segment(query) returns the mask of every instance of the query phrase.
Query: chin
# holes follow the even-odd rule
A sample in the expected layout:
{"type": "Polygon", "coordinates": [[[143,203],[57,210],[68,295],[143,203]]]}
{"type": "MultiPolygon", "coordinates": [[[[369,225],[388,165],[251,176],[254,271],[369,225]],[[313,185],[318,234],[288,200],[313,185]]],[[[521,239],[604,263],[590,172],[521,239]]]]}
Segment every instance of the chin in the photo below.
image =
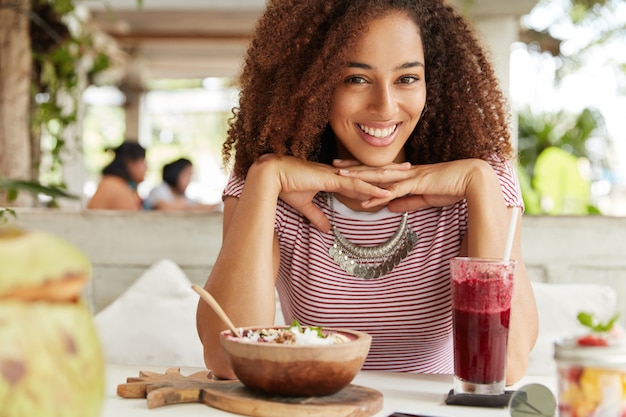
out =
{"type": "Polygon", "coordinates": [[[383,157],[378,157],[375,155],[370,155],[358,159],[361,163],[367,166],[377,168],[387,166],[391,164],[403,162],[403,159],[399,162],[397,157],[394,158],[390,157],[389,158],[383,157]]]}

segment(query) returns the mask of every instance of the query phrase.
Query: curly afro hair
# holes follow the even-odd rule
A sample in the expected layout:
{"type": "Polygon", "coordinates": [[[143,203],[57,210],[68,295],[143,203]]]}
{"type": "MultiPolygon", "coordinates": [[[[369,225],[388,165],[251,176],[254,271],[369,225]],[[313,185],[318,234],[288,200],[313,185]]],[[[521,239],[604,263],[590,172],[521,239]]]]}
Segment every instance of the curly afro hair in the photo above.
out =
{"type": "Polygon", "coordinates": [[[392,12],[404,12],[417,23],[422,37],[426,64],[427,99],[425,111],[405,146],[407,158],[413,164],[433,163],[468,158],[486,159],[495,155],[504,160],[512,156],[505,101],[487,55],[468,22],[443,0],[270,0],[264,14],[259,21],[247,52],[240,82],[239,107],[234,109],[222,152],[225,165],[230,165],[234,156],[234,173],[243,179],[254,161],[263,154],[273,153],[329,163],[333,157],[335,137],[328,126],[329,109],[335,87],[339,84],[342,71],[348,63],[347,56],[355,46],[370,21],[392,12]]]}

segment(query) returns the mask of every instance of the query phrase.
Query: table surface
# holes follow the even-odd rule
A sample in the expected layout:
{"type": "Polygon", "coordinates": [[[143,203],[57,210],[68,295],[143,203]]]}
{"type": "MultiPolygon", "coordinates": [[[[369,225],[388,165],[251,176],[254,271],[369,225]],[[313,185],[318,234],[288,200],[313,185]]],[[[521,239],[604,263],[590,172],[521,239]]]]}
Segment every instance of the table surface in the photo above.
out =
{"type": "MultiPolygon", "coordinates": [[[[431,417],[462,417],[466,416],[495,417],[510,416],[506,408],[486,408],[445,405],[444,400],[452,385],[452,375],[436,375],[361,371],[352,383],[376,389],[382,393],[384,398],[383,408],[375,417],[386,417],[395,412],[401,412],[431,417]]],[[[106,374],[106,395],[101,417],[139,417],[143,416],[160,417],[232,416],[237,415],[197,403],[169,405],[148,410],[146,399],[128,399],[117,396],[117,386],[125,382],[128,377],[138,376],[140,371],[150,371],[164,373],[168,367],[115,365],[107,365],[106,374]]],[[[533,377],[528,376],[509,389],[515,389],[529,383],[541,383],[556,393],[556,378],[543,376],[533,377]]],[[[199,370],[198,368],[181,368],[181,374],[188,375],[199,370]]]]}

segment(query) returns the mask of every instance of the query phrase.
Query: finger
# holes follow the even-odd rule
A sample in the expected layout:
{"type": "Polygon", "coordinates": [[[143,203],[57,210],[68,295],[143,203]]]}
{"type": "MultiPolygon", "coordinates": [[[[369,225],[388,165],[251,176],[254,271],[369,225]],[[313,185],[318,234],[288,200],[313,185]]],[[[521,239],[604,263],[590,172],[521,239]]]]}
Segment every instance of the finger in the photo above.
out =
{"type": "Polygon", "coordinates": [[[357,166],[362,164],[359,161],[355,160],[334,159],[332,163],[333,166],[336,167],[340,168],[352,167],[357,166]]]}
{"type": "Polygon", "coordinates": [[[425,208],[432,207],[432,205],[425,196],[417,195],[409,195],[390,199],[373,198],[363,202],[362,204],[364,208],[381,206],[382,205],[386,205],[390,211],[395,212],[413,211],[425,208]]]}
{"type": "Polygon", "coordinates": [[[411,168],[412,166],[410,162],[396,163],[391,164],[381,167],[373,167],[361,164],[359,161],[353,160],[345,160],[337,159],[333,161],[333,167],[343,169],[347,169],[350,171],[358,172],[361,171],[374,171],[383,169],[406,170],[411,168]]]}
{"type": "Polygon", "coordinates": [[[376,168],[367,167],[349,168],[340,168],[337,174],[345,177],[358,178],[367,182],[378,183],[393,182],[403,180],[410,178],[412,174],[410,171],[411,165],[407,163],[395,164],[384,167],[376,168]]]}
{"type": "Polygon", "coordinates": [[[318,207],[313,204],[310,204],[299,208],[299,211],[316,227],[321,231],[326,233],[330,232],[331,226],[329,219],[325,215],[318,207]]]}
{"type": "Polygon", "coordinates": [[[345,177],[338,177],[339,181],[338,180],[337,188],[331,191],[340,193],[349,197],[358,199],[362,201],[372,198],[389,198],[392,193],[388,190],[380,187],[357,178],[345,177]]]}

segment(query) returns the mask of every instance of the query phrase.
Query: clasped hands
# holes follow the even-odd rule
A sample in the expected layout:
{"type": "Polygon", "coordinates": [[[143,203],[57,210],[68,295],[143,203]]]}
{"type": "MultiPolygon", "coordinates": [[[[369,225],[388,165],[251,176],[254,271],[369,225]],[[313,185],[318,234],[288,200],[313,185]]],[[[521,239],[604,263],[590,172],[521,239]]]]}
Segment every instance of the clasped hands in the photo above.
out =
{"type": "Polygon", "coordinates": [[[394,163],[379,167],[365,166],[354,160],[334,160],[332,166],[291,157],[268,154],[261,157],[250,170],[267,169],[274,171],[275,177],[278,181],[279,197],[310,220],[316,227],[325,232],[330,231],[330,221],[318,207],[311,202],[319,191],[333,192],[342,196],[347,200],[359,204],[365,210],[375,210],[385,206],[391,211],[396,212],[413,211],[430,207],[441,207],[453,204],[466,197],[469,189],[476,183],[475,179],[489,172],[495,174],[487,162],[477,159],[467,159],[433,164],[415,165],[408,163],[394,163]]]}

